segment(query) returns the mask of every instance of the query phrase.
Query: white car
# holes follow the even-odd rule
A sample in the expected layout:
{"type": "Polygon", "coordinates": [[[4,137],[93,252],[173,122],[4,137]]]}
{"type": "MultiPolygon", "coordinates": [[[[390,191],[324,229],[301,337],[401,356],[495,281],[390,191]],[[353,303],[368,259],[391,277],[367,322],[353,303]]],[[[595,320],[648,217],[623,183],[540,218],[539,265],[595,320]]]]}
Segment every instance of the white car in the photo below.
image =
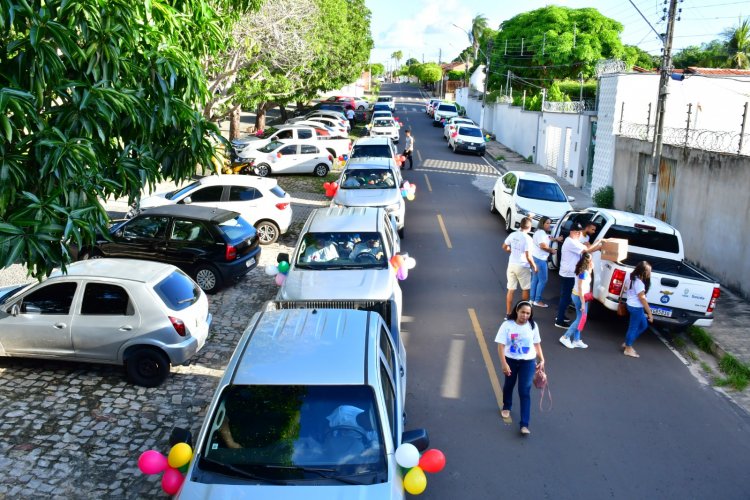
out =
{"type": "Polygon", "coordinates": [[[456,126],[459,124],[472,125],[476,126],[475,122],[468,118],[458,116],[448,119],[446,122],[443,129],[444,131],[443,135],[445,140],[448,140],[451,134],[456,131],[456,126]]]}
{"type": "Polygon", "coordinates": [[[255,227],[261,244],[274,243],[280,235],[286,233],[292,220],[291,196],[280,187],[275,179],[266,179],[254,176],[236,175],[214,175],[205,177],[173,191],[155,194],[141,199],[138,208],[147,208],[175,204],[190,204],[224,209],[240,213],[244,219],[255,227]]]}
{"type": "Polygon", "coordinates": [[[481,129],[474,125],[462,124],[458,124],[455,131],[448,137],[448,144],[454,153],[463,152],[475,153],[484,157],[486,150],[486,143],[481,129]]]}
{"type": "Polygon", "coordinates": [[[380,111],[376,111],[372,112],[371,118],[370,120],[370,124],[377,118],[394,118],[393,113],[389,111],[379,110],[380,111]]]}
{"type": "Polygon", "coordinates": [[[313,126],[323,127],[330,132],[330,135],[334,137],[341,137],[348,138],[349,136],[347,128],[336,119],[323,116],[315,116],[308,119],[295,123],[298,124],[303,124],[313,126]]]}
{"type": "Polygon", "coordinates": [[[351,161],[356,158],[364,158],[368,157],[379,158],[388,158],[393,160],[397,165],[401,166],[401,159],[392,141],[386,137],[364,137],[357,140],[352,147],[349,157],[351,161]]]}
{"type": "Polygon", "coordinates": [[[274,141],[254,152],[246,152],[247,157],[253,169],[258,176],[265,177],[271,174],[310,173],[320,177],[325,177],[332,167],[333,161],[332,155],[322,147],[308,142],[283,143],[278,141],[274,141]]]}
{"type": "Polygon", "coordinates": [[[519,228],[521,219],[528,216],[533,219],[532,229],[536,230],[536,225],[542,216],[551,217],[552,231],[564,214],[573,208],[569,203],[576,200],[572,197],[566,196],[556,180],[550,176],[543,174],[519,171],[510,171],[498,179],[494,185],[491,198],[490,209],[493,213],[499,213],[504,217],[506,231],[510,232],[519,228]]]}
{"type": "Polygon", "coordinates": [[[393,96],[387,95],[379,95],[376,102],[382,104],[386,104],[390,107],[392,111],[395,111],[395,100],[393,96]]]}
{"type": "Polygon", "coordinates": [[[395,143],[399,143],[400,129],[400,125],[394,118],[384,117],[374,118],[369,126],[369,135],[373,137],[381,137],[383,136],[388,137],[395,143]]]}
{"type": "Polygon", "coordinates": [[[445,120],[459,115],[458,108],[455,103],[441,101],[441,102],[435,105],[433,116],[433,126],[441,126],[445,120]]]}
{"type": "Polygon", "coordinates": [[[343,126],[349,131],[349,123],[345,116],[337,111],[329,110],[316,110],[301,116],[293,118],[286,121],[286,124],[294,124],[301,121],[308,120],[315,117],[324,117],[336,119],[343,126]]]}
{"type": "Polygon", "coordinates": [[[353,98],[354,100],[356,105],[356,109],[360,111],[363,111],[369,108],[370,104],[371,103],[367,100],[363,98],[359,97],[355,97],[353,98]]]}

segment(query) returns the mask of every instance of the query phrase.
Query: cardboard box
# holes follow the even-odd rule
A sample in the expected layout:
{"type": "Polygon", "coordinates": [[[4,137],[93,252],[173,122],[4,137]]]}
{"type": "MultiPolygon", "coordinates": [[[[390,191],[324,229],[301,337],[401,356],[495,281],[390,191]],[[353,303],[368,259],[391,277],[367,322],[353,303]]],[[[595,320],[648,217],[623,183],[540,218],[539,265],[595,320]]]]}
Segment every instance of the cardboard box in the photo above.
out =
{"type": "Polygon", "coordinates": [[[616,238],[609,238],[602,243],[601,254],[602,259],[610,261],[619,262],[627,258],[628,250],[628,240],[616,238]]]}

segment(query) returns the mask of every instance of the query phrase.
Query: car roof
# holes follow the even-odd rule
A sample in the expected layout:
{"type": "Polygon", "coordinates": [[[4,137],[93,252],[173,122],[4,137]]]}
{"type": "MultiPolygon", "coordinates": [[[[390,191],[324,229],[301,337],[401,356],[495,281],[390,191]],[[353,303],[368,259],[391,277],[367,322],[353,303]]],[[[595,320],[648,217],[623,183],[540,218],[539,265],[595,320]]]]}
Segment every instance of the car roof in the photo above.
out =
{"type": "Polygon", "coordinates": [[[392,158],[376,157],[359,157],[350,159],[345,168],[344,173],[348,170],[365,169],[375,169],[379,168],[386,169],[392,169],[395,167],[395,163],[392,158]]]}
{"type": "Polygon", "coordinates": [[[557,183],[556,179],[548,175],[533,172],[521,171],[510,171],[507,173],[512,173],[516,175],[519,179],[539,181],[540,182],[557,183]]]}
{"type": "MultiPolygon", "coordinates": [[[[152,261],[130,259],[100,258],[98,259],[91,259],[74,262],[67,266],[66,271],[67,276],[77,277],[104,278],[126,280],[146,283],[156,281],[177,269],[173,265],[152,261]]],[[[64,276],[60,269],[51,273],[50,278],[64,276]]]]}
{"type": "Polygon", "coordinates": [[[641,214],[634,213],[611,209],[595,208],[590,209],[593,210],[598,211],[608,215],[614,219],[616,224],[632,226],[636,224],[644,224],[655,227],[659,232],[670,233],[675,233],[675,228],[667,223],[659,219],[641,214]]]}
{"type": "Polygon", "coordinates": [[[362,137],[364,138],[357,139],[354,144],[354,148],[358,145],[377,145],[390,144],[392,140],[388,137],[362,137]]]}
{"type": "Polygon", "coordinates": [[[366,311],[342,309],[287,309],[262,312],[257,320],[244,332],[240,347],[245,349],[234,368],[232,383],[238,385],[350,385],[366,383],[367,356],[375,352],[374,345],[368,351],[367,347],[372,341],[369,332],[370,313],[366,311]]]}
{"type": "Polygon", "coordinates": [[[382,94],[378,96],[378,99],[393,99],[393,96],[389,95],[382,95],[382,94]]]}
{"type": "Polygon", "coordinates": [[[314,210],[309,217],[307,227],[307,232],[366,232],[377,231],[379,227],[379,223],[382,219],[382,214],[379,208],[375,207],[328,207],[314,210]]]}
{"type": "Polygon", "coordinates": [[[139,215],[152,215],[172,217],[183,217],[216,223],[220,223],[235,218],[241,214],[236,212],[212,207],[188,204],[170,204],[161,206],[142,209],[139,215]]]}
{"type": "Polygon", "coordinates": [[[221,185],[225,185],[249,187],[260,187],[270,188],[277,185],[278,183],[276,179],[247,175],[209,175],[199,179],[200,184],[206,186],[221,185]]]}

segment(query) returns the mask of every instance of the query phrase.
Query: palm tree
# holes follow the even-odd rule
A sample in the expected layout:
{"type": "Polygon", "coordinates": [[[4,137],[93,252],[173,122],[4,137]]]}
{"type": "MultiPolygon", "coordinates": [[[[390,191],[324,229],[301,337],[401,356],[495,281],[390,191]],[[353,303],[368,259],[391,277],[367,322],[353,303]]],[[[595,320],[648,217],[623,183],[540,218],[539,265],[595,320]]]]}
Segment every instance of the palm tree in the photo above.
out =
{"type": "Polygon", "coordinates": [[[750,68],[750,17],[740,21],[735,28],[726,30],[724,34],[726,41],[726,48],[729,54],[727,62],[730,67],[740,69],[746,69],[750,68]]]}
{"type": "Polygon", "coordinates": [[[478,14],[472,19],[471,28],[468,33],[469,40],[472,45],[473,51],[473,61],[477,60],[480,41],[482,33],[488,26],[488,19],[482,14],[478,14]]]}
{"type": "Polygon", "coordinates": [[[395,51],[395,52],[391,54],[391,57],[396,60],[397,65],[397,69],[398,68],[400,60],[403,58],[403,54],[401,50],[397,51],[395,51]]]}

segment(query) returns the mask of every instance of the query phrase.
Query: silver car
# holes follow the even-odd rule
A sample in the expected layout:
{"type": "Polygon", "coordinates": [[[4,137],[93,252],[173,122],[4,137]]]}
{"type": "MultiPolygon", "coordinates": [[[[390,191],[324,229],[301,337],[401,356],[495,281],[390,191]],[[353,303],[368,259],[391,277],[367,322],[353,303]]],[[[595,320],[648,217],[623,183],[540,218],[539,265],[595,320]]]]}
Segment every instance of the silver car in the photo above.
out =
{"type": "Polygon", "coordinates": [[[170,366],[184,363],[204,346],[212,318],[205,293],[184,273],[172,265],[140,260],[102,258],[76,262],[67,267],[67,275],[58,270],[41,282],[0,288],[0,356],[52,359],[124,365],[130,382],[152,388],[162,383],[169,374],[170,366]]]}

